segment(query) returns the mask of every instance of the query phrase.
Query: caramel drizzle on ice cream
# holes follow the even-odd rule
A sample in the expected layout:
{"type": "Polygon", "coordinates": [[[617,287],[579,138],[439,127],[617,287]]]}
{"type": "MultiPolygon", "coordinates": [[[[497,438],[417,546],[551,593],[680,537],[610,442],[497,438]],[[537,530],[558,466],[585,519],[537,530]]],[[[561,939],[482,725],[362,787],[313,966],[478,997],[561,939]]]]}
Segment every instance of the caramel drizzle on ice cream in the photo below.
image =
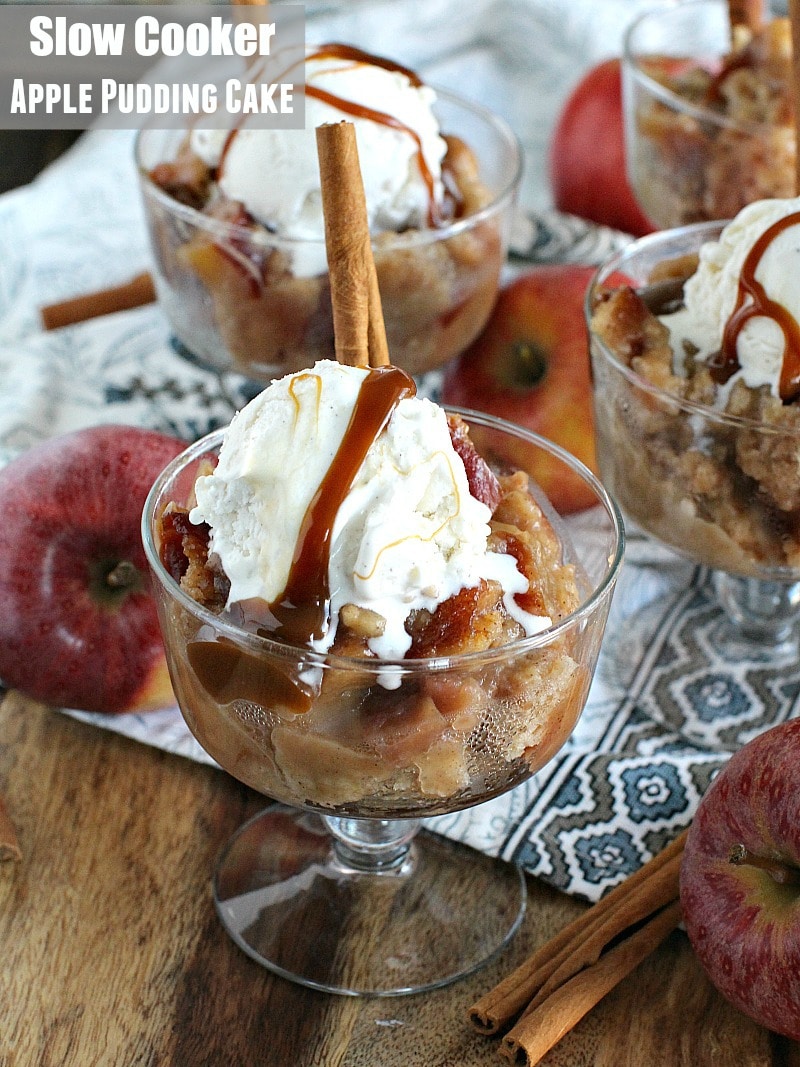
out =
{"type": "Polygon", "coordinates": [[[374,55],[355,46],[338,43],[327,43],[318,47],[309,58],[339,58],[382,68],[391,72],[400,73],[407,77],[412,86],[418,88],[423,85],[423,81],[413,70],[400,64],[393,60],[374,55]]]}
{"type": "MultiPolygon", "coordinates": [[[[457,197],[453,197],[452,210],[446,211],[437,203],[435,193],[435,179],[424,157],[421,138],[416,131],[392,115],[346,99],[316,86],[307,84],[304,88],[305,95],[316,99],[345,114],[398,130],[412,139],[416,146],[416,159],[428,196],[428,222],[433,227],[445,225],[462,208],[457,197]]],[[[334,59],[377,67],[406,76],[413,87],[420,88],[424,83],[414,71],[394,61],[374,55],[353,46],[339,43],[328,43],[318,47],[306,57],[306,62],[315,60],[334,59]]],[[[222,174],[226,158],[233,143],[240,131],[240,127],[236,125],[229,133],[223,147],[218,165],[218,175],[222,174]]]]}
{"type": "Polygon", "coordinates": [[[292,644],[304,646],[325,637],[331,624],[330,609],[329,564],[332,533],[337,514],[370,448],[388,421],[400,400],[414,395],[416,390],[413,380],[402,369],[392,366],[370,368],[362,383],[347,429],[326,475],[309,504],[302,522],[289,575],[283,594],[264,611],[255,601],[248,602],[244,614],[256,616],[259,626],[273,636],[292,644]]]}
{"type": "MultiPolygon", "coordinates": [[[[416,160],[428,193],[429,211],[429,222],[431,226],[441,225],[445,220],[441,217],[435,201],[435,185],[434,178],[424,157],[421,138],[413,129],[391,115],[345,99],[313,85],[307,85],[305,89],[306,95],[313,97],[350,116],[365,119],[403,132],[413,140],[416,146],[416,160]]],[[[416,89],[423,84],[420,78],[409,69],[388,59],[373,56],[352,46],[340,44],[326,44],[315,51],[310,59],[340,58],[358,63],[365,63],[405,75],[416,89]]]]}
{"type": "MultiPolygon", "coordinates": [[[[228,608],[231,620],[240,627],[305,648],[328,632],[331,624],[329,566],[332,532],[337,513],[374,440],[379,436],[400,400],[417,392],[413,380],[405,372],[393,366],[371,367],[362,383],[348,426],[332,463],[305,512],[285,590],[272,604],[257,598],[237,602],[228,608]]],[[[291,708],[294,713],[307,713],[315,702],[317,681],[303,679],[290,665],[284,667],[269,658],[249,653],[223,637],[213,640],[193,640],[186,648],[191,666],[204,688],[222,704],[237,699],[291,708]]]]}
{"type": "Polygon", "coordinates": [[[773,320],[783,332],[785,345],[779,387],[781,399],[788,404],[800,396],[800,325],[782,304],[771,299],[755,275],[762,257],[772,242],[785,230],[800,224],[800,213],[793,213],[773,223],[757,240],[746,257],[740,274],[736,304],[725,326],[720,354],[709,362],[712,378],[719,384],[725,384],[740,368],[737,347],[738,337],[747,322],[754,317],[766,317],[773,320]]]}

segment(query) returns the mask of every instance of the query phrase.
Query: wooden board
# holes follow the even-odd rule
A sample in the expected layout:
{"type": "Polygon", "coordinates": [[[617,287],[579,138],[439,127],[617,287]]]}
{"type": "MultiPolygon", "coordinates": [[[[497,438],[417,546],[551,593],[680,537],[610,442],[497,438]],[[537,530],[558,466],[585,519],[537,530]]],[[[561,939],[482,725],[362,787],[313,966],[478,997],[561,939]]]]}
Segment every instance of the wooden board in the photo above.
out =
{"type": "MultiPolygon", "coordinates": [[[[18,831],[24,861],[0,865],[0,1067],[289,1067],[464,1067],[503,1063],[496,1041],[474,1034],[465,1019],[468,1006],[584,906],[532,880],[524,927],[499,960],[468,979],[432,994],[371,1000],[326,996],[273,977],[238,950],[219,926],[211,899],[210,878],[216,854],[235,829],[262,806],[264,800],[225,774],[76,721],[10,693],[0,706],[0,786],[18,831]]],[[[757,1067],[800,1064],[797,1046],[767,1033],[722,1001],[704,977],[683,934],[678,931],[541,1062],[549,1067],[757,1067]]]]}

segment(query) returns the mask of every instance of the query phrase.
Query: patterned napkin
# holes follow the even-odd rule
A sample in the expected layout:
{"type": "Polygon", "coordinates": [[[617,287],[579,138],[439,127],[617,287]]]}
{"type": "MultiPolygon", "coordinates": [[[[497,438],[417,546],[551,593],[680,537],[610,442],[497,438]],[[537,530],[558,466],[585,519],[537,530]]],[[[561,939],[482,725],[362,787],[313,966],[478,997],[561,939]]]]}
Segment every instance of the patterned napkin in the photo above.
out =
{"type": "MultiPolygon", "coordinates": [[[[438,832],[514,862],[570,894],[593,900],[644,862],[688,823],[708,783],[733,750],[766,728],[793,715],[800,691],[800,665],[791,658],[760,657],[737,643],[715,601],[708,574],[629,529],[628,547],[598,668],[585,712],[567,747],[531,781],[489,804],[429,821],[438,832]]],[[[214,373],[192,362],[173,340],[159,307],[151,306],[43,334],[38,321],[39,306],[126,280],[151,264],[132,160],[132,134],[102,131],[88,135],[30,185],[0,199],[0,465],[44,437],[95,423],[132,423],[193,439],[227,422],[257,389],[240,375],[214,373]]],[[[526,114],[524,140],[533,164],[513,242],[510,273],[532,262],[597,262],[628,238],[549,210],[537,178],[543,159],[529,148],[545,140],[555,103],[576,76],[574,54],[597,59],[598,25],[620,30],[622,8],[632,12],[633,0],[571,5],[567,21],[560,0],[479,4],[484,15],[490,7],[518,51],[525,42],[548,42],[536,61],[515,51],[501,69],[518,90],[521,70],[534,90],[523,99],[539,101],[538,125],[526,114]],[[562,48],[550,47],[561,32],[562,48]]],[[[196,760],[210,762],[188,732],[177,708],[146,715],[107,716],[70,712],[85,721],[196,760]]],[[[481,86],[497,83],[496,36],[490,49],[484,36],[471,52],[464,41],[450,54],[431,57],[428,65],[445,84],[468,61],[481,86]]],[[[393,5],[339,7],[339,19],[354,7],[367,19],[379,12],[384,33],[393,31],[392,17],[409,3],[399,0],[393,5]]],[[[420,383],[422,392],[436,397],[438,381],[434,373],[420,383]]],[[[450,0],[434,0],[429,16],[438,18],[450,0]]],[[[523,96],[509,92],[501,103],[517,108],[523,96]]],[[[330,36],[351,37],[346,26],[334,26],[330,36]]],[[[419,49],[426,47],[427,36],[419,29],[419,49]]]]}

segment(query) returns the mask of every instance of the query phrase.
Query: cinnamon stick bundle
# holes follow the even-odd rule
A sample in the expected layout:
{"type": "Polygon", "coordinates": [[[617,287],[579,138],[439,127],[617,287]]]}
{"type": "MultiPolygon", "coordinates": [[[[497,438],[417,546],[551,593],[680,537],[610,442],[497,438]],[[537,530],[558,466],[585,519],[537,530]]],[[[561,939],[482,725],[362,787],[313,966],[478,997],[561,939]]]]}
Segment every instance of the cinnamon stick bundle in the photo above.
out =
{"type": "Polygon", "coordinates": [[[661,852],[566,927],[469,1009],[469,1019],[476,1030],[485,1035],[497,1034],[534,1001],[541,1003],[540,993],[546,993],[597,959],[604,946],[663,905],[677,898],[680,860],[688,831],[684,831],[661,852]]]}
{"type": "Polygon", "coordinates": [[[630,936],[613,947],[592,966],[581,971],[557,989],[533,1011],[525,1013],[511,1031],[502,1039],[501,1052],[511,1063],[532,1067],[609,992],[656,948],[676,927],[681,919],[680,901],[676,900],[655,914],[649,921],[630,936]]]}
{"type": "Polygon", "coordinates": [[[316,130],[333,319],[336,359],[346,365],[366,367],[388,366],[390,362],[377,278],[370,237],[366,203],[354,128],[350,121],[322,125],[316,130]]]}
{"type": "Polygon", "coordinates": [[[669,846],[571,923],[470,1008],[468,1014],[473,1027],[484,1035],[497,1034],[516,1021],[503,1040],[501,1050],[513,1063],[534,1064],[611,989],[654,949],[680,921],[679,875],[683,849],[688,831],[684,831],[669,846]]]}

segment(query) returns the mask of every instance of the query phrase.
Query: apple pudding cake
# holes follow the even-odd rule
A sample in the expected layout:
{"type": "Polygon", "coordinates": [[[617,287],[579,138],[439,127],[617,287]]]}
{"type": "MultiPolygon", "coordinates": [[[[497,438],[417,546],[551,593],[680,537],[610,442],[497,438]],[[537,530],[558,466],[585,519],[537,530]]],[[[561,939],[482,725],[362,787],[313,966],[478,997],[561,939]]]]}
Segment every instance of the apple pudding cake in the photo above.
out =
{"type": "Polygon", "coordinates": [[[610,263],[591,293],[590,321],[600,470],[627,515],[661,540],[710,567],[745,576],[790,580],[800,571],[800,290],[796,283],[800,261],[800,198],[762,201],[746,206],[728,227],[710,223],[699,232],[666,231],[626,251],[615,265],[610,263]],[[670,253],[658,263],[659,243],[670,253]]]}
{"type": "Polygon", "coordinates": [[[262,130],[243,125],[228,132],[195,128],[165,157],[148,161],[140,145],[140,170],[155,259],[158,296],[183,345],[204,361],[263,381],[334,356],[334,337],[314,127],[346,118],[355,124],[387,336],[393,362],[414,375],[440,365],[464,348],[478,335],[493,306],[507,242],[507,214],[518,175],[518,153],[495,119],[453,99],[448,104],[408,69],[345,45],[331,44],[311,50],[306,60],[306,128],[302,130],[262,130]],[[446,121],[464,124],[463,136],[440,131],[433,104],[451,109],[446,121]],[[472,136],[482,142],[482,161],[468,142],[472,136]]]}
{"type": "MultiPolygon", "coordinates": [[[[308,657],[308,644],[284,643],[277,621],[288,597],[277,608],[257,598],[231,601],[231,582],[222,565],[209,524],[198,520],[196,495],[182,503],[171,501],[160,516],[158,541],[162,564],[188,597],[203,608],[202,618],[174,604],[169,628],[181,636],[168,643],[174,686],[188,723],[203,747],[234,775],[273,798],[295,805],[311,804],[338,811],[383,816],[451,810],[500,793],[525,779],[556,753],[571,732],[586,699],[590,678],[585,649],[600,640],[591,626],[527,646],[522,639],[568,617],[586,599],[579,567],[566,560],[561,538],[529,489],[528,476],[519,471],[495,474],[476,451],[464,421],[448,415],[447,431],[463,466],[469,493],[490,515],[486,557],[509,562],[524,579],[512,601],[498,578],[485,578],[457,590],[434,606],[401,609],[403,656],[383,661],[375,651],[391,623],[377,611],[354,603],[341,604],[334,638],[323,657],[308,657]]],[[[223,462],[210,454],[200,467],[195,485],[200,487],[223,462]]]]}
{"type": "Polygon", "coordinates": [[[668,56],[636,56],[636,67],[664,93],[638,86],[632,166],[634,187],[648,217],[660,228],[694,222],[732,218],[746,204],[768,197],[792,197],[795,189],[795,134],[793,92],[791,29],[788,18],[775,18],[754,31],[737,26],[731,51],[716,62],[668,56]]]}

